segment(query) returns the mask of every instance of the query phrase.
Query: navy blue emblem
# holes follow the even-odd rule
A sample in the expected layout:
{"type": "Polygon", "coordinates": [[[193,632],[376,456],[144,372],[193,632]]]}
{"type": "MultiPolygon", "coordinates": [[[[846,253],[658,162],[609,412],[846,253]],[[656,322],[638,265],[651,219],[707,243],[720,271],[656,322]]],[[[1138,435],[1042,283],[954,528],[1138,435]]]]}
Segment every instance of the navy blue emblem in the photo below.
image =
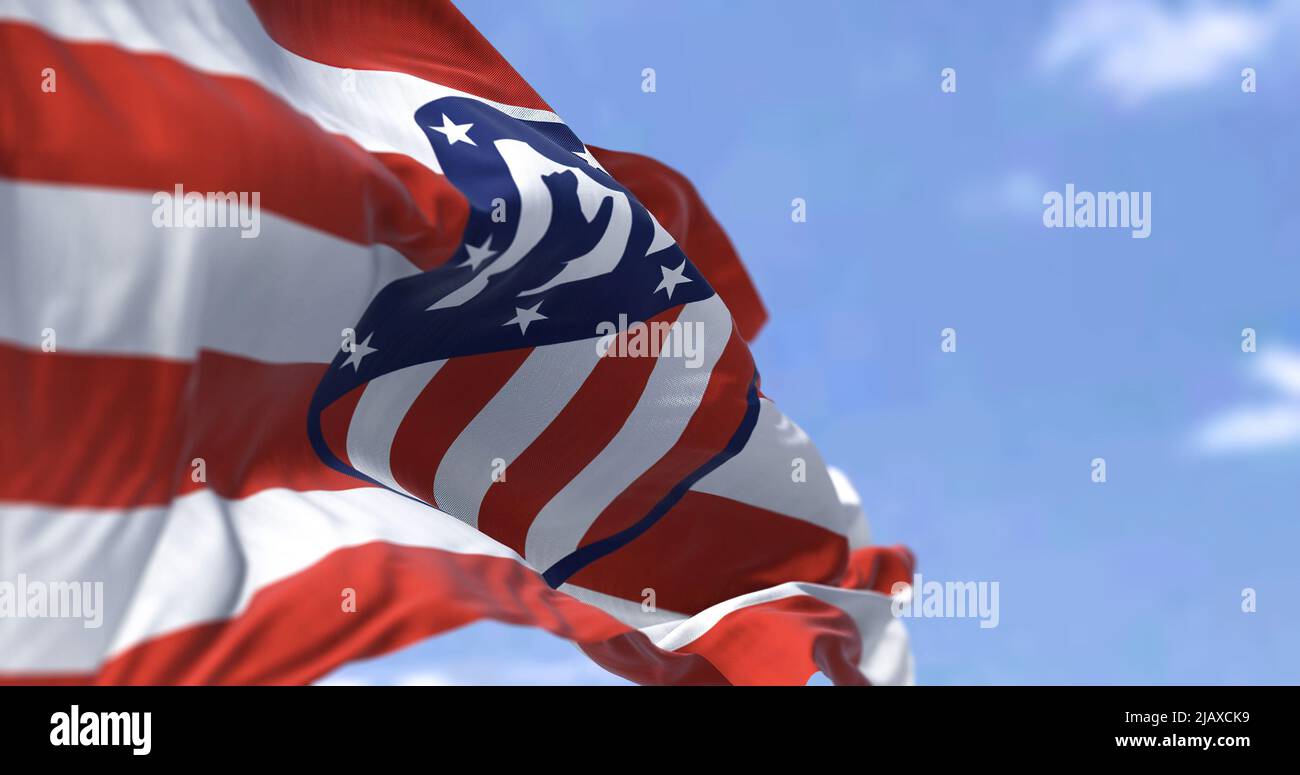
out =
{"type": "Polygon", "coordinates": [[[376,378],[410,366],[455,357],[572,341],[597,336],[597,325],[606,321],[645,321],[673,307],[713,296],[713,289],[631,193],[602,170],[573,133],[562,123],[516,119],[485,103],[468,98],[448,97],[423,105],[413,117],[426,134],[448,180],[467,198],[470,207],[461,245],[447,264],[391,283],[378,292],[355,327],[355,350],[338,354],[315,390],[307,428],[315,451],[328,466],[369,483],[381,484],[343,461],[325,442],[321,429],[321,412],[342,396],[376,378]]]}

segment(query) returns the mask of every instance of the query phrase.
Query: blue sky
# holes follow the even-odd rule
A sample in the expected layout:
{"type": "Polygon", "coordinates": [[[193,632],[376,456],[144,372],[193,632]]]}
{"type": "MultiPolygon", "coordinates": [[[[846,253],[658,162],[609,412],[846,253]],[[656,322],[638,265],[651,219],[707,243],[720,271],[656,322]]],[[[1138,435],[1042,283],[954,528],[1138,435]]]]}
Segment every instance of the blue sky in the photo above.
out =
{"type": "MultiPolygon", "coordinates": [[[[926,579],[999,581],[1000,626],[983,630],[970,618],[910,621],[920,683],[1300,683],[1300,344],[1300,213],[1293,205],[1300,159],[1300,57],[1288,42],[1300,32],[1300,9],[1265,3],[909,2],[623,2],[619,0],[459,1],[463,11],[587,143],[654,155],[690,176],[734,240],[764,296],[772,321],[753,346],[766,389],[860,490],[876,541],[911,545],[926,579]],[[1044,229],[1042,196],[1069,183],[1088,191],[1150,191],[1152,236],[1133,240],[1126,229],[1044,229]],[[957,329],[958,352],[940,352],[940,330],[957,329]],[[1258,353],[1241,352],[1241,330],[1257,329],[1258,353]],[[957,93],[940,92],[941,69],[956,69],[957,93]],[[1107,460],[1107,482],[1092,483],[1090,460],[1107,460]],[[1258,92],[1241,91],[1243,67],[1256,68],[1258,92]],[[790,202],[807,201],[807,223],[791,222],[790,202]],[[656,92],[640,90],[644,67],[656,68],[656,92]],[[1257,591],[1258,611],[1242,613],[1241,593],[1257,591]]],[[[330,681],[436,683],[617,683],[568,644],[542,633],[485,622],[338,673],[330,681]]]]}

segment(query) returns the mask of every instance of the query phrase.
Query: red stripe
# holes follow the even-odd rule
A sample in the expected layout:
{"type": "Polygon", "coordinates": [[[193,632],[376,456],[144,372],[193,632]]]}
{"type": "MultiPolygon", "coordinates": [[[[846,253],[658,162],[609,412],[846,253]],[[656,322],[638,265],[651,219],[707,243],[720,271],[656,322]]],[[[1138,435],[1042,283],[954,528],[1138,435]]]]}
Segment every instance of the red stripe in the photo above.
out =
{"type": "MultiPolygon", "coordinates": [[[[798,596],[744,608],[730,613],[716,626],[679,651],[704,655],[731,683],[755,685],[805,684],[814,671],[821,671],[838,686],[866,683],[857,666],[861,656],[861,635],[852,620],[839,608],[809,596],[798,596]]],[[[837,586],[890,594],[895,583],[911,583],[916,560],[909,549],[901,546],[874,546],[855,549],[850,558],[848,572],[837,586]]]]}
{"type": "Polygon", "coordinates": [[[252,6],[271,37],[283,47],[305,58],[336,67],[401,72],[508,105],[549,110],[545,102],[450,2],[421,0],[334,0],[325,4],[308,0],[252,0],[252,6]]]}
{"type": "Polygon", "coordinates": [[[889,595],[893,594],[893,587],[899,583],[911,585],[916,564],[915,555],[906,547],[901,545],[861,547],[852,551],[844,575],[835,581],[836,585],[851,589],[870,590],[889,595]]]}
{"type": "Polygon", "coordinates": [[[916,561],[905,546],[868,546],[849,551],[843,536],[802,520],[710,494],[691,491],[649,531],[625,547],[583,569],[569,580],[572,584],[626,600],[643,602],[645,588],[654,589],[657,607],[692,615],[718,602],[789,581],[803,581],[891,595],[896,583],[911,584],[916,561]]]}
{"type": "Polygon", "coordinates": [[[861,685],[867,682],[856,666],[861,657],[861,636],[851,618],[840,609],[810,596],[800,595],[742,608],[727,615],[724,626],[715,626],[679,651],[704,655],[735,685],[804,685],[815,672],[820,671],[838,685],[861,685]]]}
{"type": "Polygon", "coordinates": [[[106,44],[65,42],[23,23],[0,23],[0,71],[16,79],[52,66],[59,74],[56,93],[20,88],[0,89],[0,175],[20,179],[170,192],[178,182],[191,191],[258,191],[262,208],[358,244],[388,244],[419,266],[427,269],[448,260],[459,244],[469,209],[464,197],[442,177],[402,154],[371,154],[348,138],[331,134],[255,83],[241,78],[204,74],[163,55],[128,52],[106,44]]]}
{"type": "Polygon", "coordinates": [[[273,486],[302,490],[355,488],[361,482],[323,466],[311,448],[305,431],[308,405],[325,365],[311,364],[267,364],[204,350],[192,364],[134,357],[40,352],[0,344],[0,402],[9,408],[0,438],[0,499],[72,506],[119,508],[167,503],[176,495],[208,487],[227,497],[242,497],[273,486]],[[207,482],[195,482],[193,459],[202,457],[207,482]]]}
{"type": "MultiPolygon", "coordinates": [[[[678,439],[668,451],[609,504],[594,521],[578,545],[590,544],[626,529],[640,520],[676,486],[690,474],[718,455],[732,439],[748,408],[747,394],[754,370],[752,359],[743,340],[734,330],[710,375],[700,401],[678,439]]],[[[674,397],[660,397],[661,401],[674,397]]]]}
{"type": "MultiPolygon", "coordinates": [[[[528,531],[534,518],[555,495],[585,468],[615,436],[637,404],[656,362],[655,358],[607,357],[599,360],[578,391],[551,423],[509,466],[506,480],[493,484],[480,505],[478,529],[523,555],[528,531]]],[[[651,319],[650,323],[675,321],[683,309],[677,306],[651,319]]],[[[620,343],[614,342],[613,352],[623,352],[620,343]]],[[[619,338],[626,344],[627,335],[625,331],[619,338]]]]}
{"type": "Polygon", "coordinates": [[[636,154],[587,146],[607,171],[631,192],[650,211],[675,240],[720,296],[731,312],[742,336],[748,341],[755,339],[768,317],[757,290],[729,239],[689,180],[675,170],[653,159],[636,154]]]}
{"type": "Polygon", "coordinates": [[[789,581],[831,583],[844,574],[849,555],[845,537],[811,523],[711,494],[690,491],[647,532],[618,551],[591,564],[569,579],[572,584],[627,600],[642,601],[645,588],[654,589],[656,605],[665,610],[694,614],[718,602],[789,581]]]}
{"type": "Polygon", "coordinates": [[[317,680],[348,661],[374,657],[482,618],[538,627],[575,642],[606,669],[640,683],[802,684],[818,669],[842,684],[863,682],[855,667],[861,646],[855,626],[841,610],[804,595],[747,607],[728,614],[710,630],[676,653],[657,648],[644,636],[597,609],[550,588],[534,572],[514,560],[377,542],[334,552],[309,569],[258,590],[242,613],[232,619],[189,627],[143,642],[111,658],[97,672],[76,674],[0,674],[0,683],[201,684],[299,684],[317,680]],[[356,592],[356,612],[341,611],[340,592],[348,587],[356,592]]]}
{"type": "Polygon", "coordinates": [[[566,637],[598,643],[629,629],[599,610],[549,589],[536,574],[514,560],[378,542],[336,551],[307,570],[258,590],[243,613],[229,620],[193,626],[144,642],[113,658],[90,679],[97,683],[237,684],[306,683],[317,679],[348,660],[372,657],[487,616],[511,623],[539,626],[566,637]],[[341,589],[356,591],[356,612],[341,611],[341,589]]]}
{"type": "MultiPolygon", "coordinates": [[[[414,402],[400,425],[390,448],[390,469],[396,480],[408,493],[436,506],[433,490],[435,475],[440,462],[453,442],[511,377],[531,352],[531,347],[450,359],[439,370],[414,402]]],[[[452,514],[461,518],[473,515],[452,514]]]]}
{"type": "Polygon", "coordinates": [[[363,384],[345,394],[321,411],[321,432],[325,443],[340,461],[347,465],[356,468],[349,457],[347,441],[352,419],[367,386],[363,384]]]}
{"type": "Polygon", "coordinates": [[[619,674],[642,683],[720,683],[725,681],[701,656],[671,653],[655,648],[645,637],[596,608],[549,588],[536,573],[514,560],[378,542],[336,551],[309,569],[257,591],[243,613],[229,620],[188,627],[144,642],[113,658],[94,674],[0,675],[0,683],[200,684],[302,684],[316,680],[348,661],[377,656],[482,618],[538,627],[586,646],[598,661],[608,658],[619,674]],[[354,589],[357,601],[356,612],[341,611],[340,591],[354,589]]]}

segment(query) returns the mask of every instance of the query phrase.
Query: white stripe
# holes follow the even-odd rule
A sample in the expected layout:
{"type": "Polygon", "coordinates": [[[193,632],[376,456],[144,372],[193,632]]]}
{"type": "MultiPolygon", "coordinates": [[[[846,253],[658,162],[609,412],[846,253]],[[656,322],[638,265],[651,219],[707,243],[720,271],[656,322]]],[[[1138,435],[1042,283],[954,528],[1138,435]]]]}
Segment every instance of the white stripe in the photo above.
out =
{"type": "MultiPolygon", "coordinates": [[[[86,629],[83,618],[20,618],[16,613],[0,617],[0,672],[82,672],[98,666],[132,601],[132,596],[146,570],[152,546],[156,545],[167,521],[165,508],[141,508],[129,510],[60,509],[45,506],[0,504],[0,583],[17,585],[21,573],[30,582],[102,582],[102,611],[92,613],[102,622],[98,627],[86,629]]],[[[219,576],[208,579],[189,594],[200,596],[222,582],[219,576]]],[[[181,562],[185,557],[159,557],[156,561],[181,562]]],[[[209,565],[208,559],[196,555],[195,566],[209,565]]]]}
{"type": "Polygon", "coordinates": [[[841,470],[834,466],[827,466],[827,472],[831,479],[841,509],[846,515],[845,519],[849,522],[848,541],[850,550],[870,545],[871,539],[868,521],[863,508],[861,498],[848,476],[841,470]]]}
{"type": "Polygon", "coordinates": [[[820,454],[805,432],[789,419],[769,400],[761,398],[759,417],[751,437],[742,451],[696,483],[691,490],[715,495],[806,521],[843,535],[853,537],[856,545],[865,544],[867,523],[857,502],[842,503],[834,481],[820,454]]]}
{"type": "Polygon", "coordinates": [[[378,541],[520,560],[512,551],[442,512],[379,487],[334,492],[297,492],[274,488],[240,500],[225,500],[206,491],[185,495],[166,507],[119,510],[0,504],[0,581],[13,582],[20,572],[32,581],[102,581],[107,610],[101,628],[86,629],[81,619],[0,617],[0,672],[89,671],[107,658],[146,640],[183,627],[239,615],[259,589],[307,569],[340,548],[378,541]]]}
{"type": "Polygon", "coordinates": [[[689,368],[685,358],[660,356],[632,413],[609,444],[541,510],[531,525],[526,541],[525,558],[536,567],[544,569],[573,551],[602,510],[634,481],[668,452],[679,438],[699,405],[713,369],[731,335],[731,316],[719,298],[715,295],[703,301],[687,304],[677,320],[682,323],[700,321],[703,325],[703,357],[697,368],[689,368]]]}
{"type": "Polygon", "coordinates": [[[557,589],[585,603],[599,608],[630,627],[642,629],[656,625],[673,624],[686,621],[689,617],[685,614],[650,605],[647,611],[647,600],[641,601],[628,600],[564,582],[557,589]]]}
{"type": "Polygon", "coordinates": [[[398,492],[412,495],[399,485],[391,471],[391,447],[397,432],[411,406],[445,363],[446,359],[416,365],[386,374],[370,381],[365,387],[349,425],[347,440],[347,455],[353,467],[398,492]]]}
{"type": "Polygon", "coordinates": [[[508,483],[509,466],[550,424],[569,402],[599,361],[595,338],[535,348],[507,382],[460,434],[449,448],[438,467],[433,487],[436,502],[444,510],[477,527],[481,503],[492,483],[497,459],[503,462],[508,483]]]}
{"type": "Polygon", "coordinates": [[[862,649],[858,668],[871,683],[877,685],[893,685],[910,684],[914,681],[913,661],[907,631],[902,621],[893,615],[890,597],[872,591],[852,590],[801,582],[789,582],[720,602],[682,622],[668,622],[640,628],[660,649],[679,651],[704,635],[731,614],[742,609],[804,595],[813,597],[844,612],[852,621],[858,631],[862,649]]]}
{"type": "Polygon", "coordinates": [[[756,591],[720,602],[681,622],[668,622],[640,628],[658,647],[673,651],[681,649],[693,642],[715,626],[728,614],[752,606],[805,594],[800,584],[793,582],[783,584],[756,591]]]}
{"type": "Polygon", "coordinates": [[[263,211],[260,236],[244,240],[236,228],[155,228],[152,223],[153,201],[146,193],[0,180],[0,251],[8,260],[0,262],[0,284],[5,300],[0,307],[0,340],[40,348],[44,329],[53,329],[57,348],[191,360],[200,349],[211,349],[269,362],[327,362],[337,354],[345,327],[354,326],[375,294],[389,282],[420,271],[389,246],[360,246],[263,211]]]}
{"type": "Polygon", "coordinates": [[[349,136],[369,151],[402,153],[437,172],[442,171],[425,133],[413,119],[414,110],[430,101],[449,96],[462,96],[489,104],[519,119],[559,122],[552,112],[504,105],[402,73],[385,71],[356,71],[328,66],[299,56],[279,46],[268,34],[247,3],[228,0],[98,0],[92,3],[52,2],[48,0],[0,0],[0,18],[36,24],[52,35],[66,40],[110,43],[135,52],[165,54],[193,68],[213,74],[240,76],[257,82],[329,131],[349,136]],[[343,88],[347,77],[356,77],[356,90],[343,88]]]}

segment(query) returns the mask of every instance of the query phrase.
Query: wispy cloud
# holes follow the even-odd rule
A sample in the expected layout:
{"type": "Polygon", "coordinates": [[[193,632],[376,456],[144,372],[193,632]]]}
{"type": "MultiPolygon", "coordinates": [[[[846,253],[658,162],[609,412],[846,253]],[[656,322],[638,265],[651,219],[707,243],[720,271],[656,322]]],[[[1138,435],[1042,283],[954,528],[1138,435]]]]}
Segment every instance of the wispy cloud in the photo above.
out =
{"type": "Polygon", "coordinates": [[[1238,407],[1210,420],[1196,434],[1195,445],[1198,450],[1211,454],[1241,452],[1300,444],[1300,353],[1282,350],[1260,353],[1254,360],[1253,377],[1268,388],[1272,395],[1264,401],[1238,407]]]}
{"type": "Polygon", "coordinates": [[[1254,6],[1202,3],[1174,6],[1149,0],[1078,0],[1065,7],[1057,16],[1040,51],[1040,65],[1049,71],[1085,72],[1094,87],[1131,106],[1158,94],[1195,89],[1222,78],[1225,83],[1237,83],[1243,67],[1256,67],[1275,41],[1288,34],[1299,17],[1295,4],[1282,3],[1254,6]]]}
{"type": "Polygon", "coordinates": [[[1029,223],[1038,224],[1037,216],[1041,215],[1044,192],[1051,188],[1034,172],[1023,169],[1013,169],[996,176],[966,184],[957,190],[954,201],[954,205],[957,215],[965,220],[980,221],[996,218],[1030,219],[1029,223]]]}

